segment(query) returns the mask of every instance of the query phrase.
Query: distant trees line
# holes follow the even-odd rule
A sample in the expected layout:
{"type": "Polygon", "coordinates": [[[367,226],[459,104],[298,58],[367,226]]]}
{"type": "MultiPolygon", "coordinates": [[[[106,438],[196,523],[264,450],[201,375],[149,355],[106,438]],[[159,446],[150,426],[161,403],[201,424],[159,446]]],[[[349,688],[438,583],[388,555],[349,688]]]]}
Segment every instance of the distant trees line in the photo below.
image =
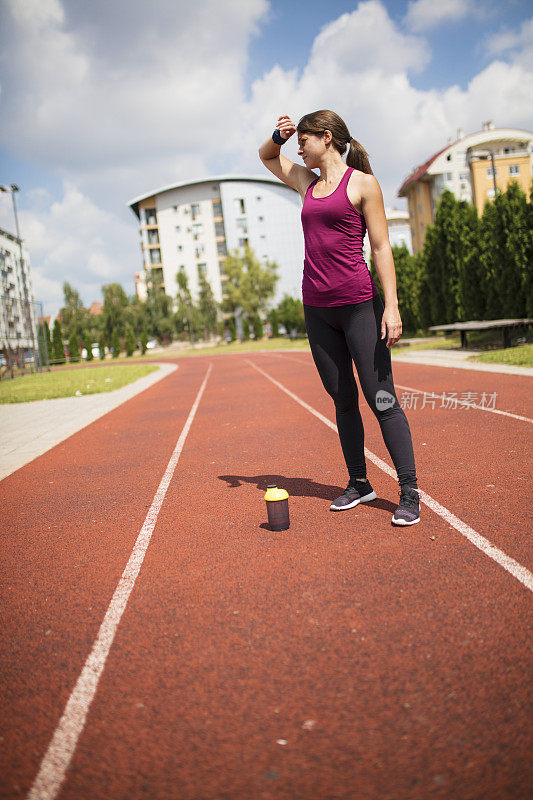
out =
{"type": "MultiPolygon", "coordinates": [[[[415,257],[404,247],[392,247],[396,269],[399,306],[404,332],[426,331],[432,325],[474,320],[533,317],[533,187],[528,199],[517,182],[511,182],[504,193],[498,191],[494,201],[486,203],[481,219],[472,203],[457,200],[451,192],[445,190],[438,204],[433,225],[428,226],[423,247],[415,257]]],[[[376,280],[376,270],[372,259],[370,270],[376,280]]],[[[382,295],[381,285],[376,281],[382,295]]]]}
{"type": "MultiPolygon", "coordinates": [[[[431,325],[470,320],[533,317],[533,187],[529,199],[517,183],[512,181],[504,193],[498,191],[493,202],[487,202],[481,219],[471,203],[457,200],[451,191],[444,191],[437,206],[434,224],[427,228],[424,245],[417,255],[411,255],[405,245],[392,247],[397,279],[397,291],[404,333],[426,332],[431,325]]],[[[217,303],[210,285],[202,271],[198,275],[199,287],[198,298],[193,300],[185,271],[181,269],[176,275],[177,292],[175,297],[169,296],[150,279],[147,299],[143,302],[136,296],[128,297],[119,283],[103,285],[103,314],[91,315],[84,307],[78,292],[68,283],[64,284],[64,303],[55,322],[52,337],[46,323],[39,328],[39,345],[46,340],[51,363],[65,363],[64,341],[68,342],[69,360],[79,361],[81,348],[85,347],[87,360],[94,358],[92,344],[98,341],[98,356],[103,359],[110,349],[116,358],[123,348],[130,356],[139,344],[144,354],[149,338],[156,338],[163,344],[177,338],[193,342],[219,335],[228,341],[263,337],[265,323],[269,324],[271,337],[279,335],[280,325],[289,333],[305,335],[305,326],[302,301],[286,294],[276,307],[270,307],[279,277],[276,262],[261,263],[249,247],[242,254],[230,253],[224,261],[223,303],[217,303]]],[[[383,291],[371,258],[370,271],[383,298],[383,291]]]]}

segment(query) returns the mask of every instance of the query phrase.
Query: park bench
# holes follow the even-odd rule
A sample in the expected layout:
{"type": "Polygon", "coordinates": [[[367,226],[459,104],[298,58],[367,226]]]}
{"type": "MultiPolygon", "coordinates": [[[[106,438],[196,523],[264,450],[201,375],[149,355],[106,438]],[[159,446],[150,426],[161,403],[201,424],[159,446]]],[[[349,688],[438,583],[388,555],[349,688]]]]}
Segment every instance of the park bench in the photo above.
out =
{"type": "Polygon", "coordinates": [[[467,348],[467,331],[483,330],[493,328],[502,329],[503,347],[505,348],[510,347],[510,329],[513,327],[528,325],[533,323],[533,319],[529,318],[523,319],[504,319],[496,320],[474,321],[450,324],[430,326],[429,330],[434,331],[459,331],[461,338],[461,348],[467,348]]]}

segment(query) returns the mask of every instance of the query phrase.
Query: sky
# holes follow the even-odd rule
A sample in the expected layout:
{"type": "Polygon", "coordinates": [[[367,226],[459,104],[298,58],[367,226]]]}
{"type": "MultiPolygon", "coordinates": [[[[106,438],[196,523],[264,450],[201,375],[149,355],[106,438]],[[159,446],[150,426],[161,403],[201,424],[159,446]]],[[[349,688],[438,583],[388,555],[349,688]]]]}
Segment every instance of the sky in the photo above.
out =
{"type": "MultiPolygon", "coordinates": [[[[483,121],[492,120],[496,126],[533,130],[533,16],[529,0],[364,0],[299,0],[113,0],[0,0],[0,184],[16,184],[21,233],[30,254],[34,298],[44,303],[44,313],[54,316],[62,305],[64,280],[77,288],[86,306],[101,298],[101,285],[117,281],[134,294],[133,274],[142,267],[137,220],[126,203],[133,198],[170,183],[221,174],[270,175],[257,157],[258,146],[271,134],[279,114],[289,114],[295,122],[304,114],[324,107],[338,112],[367,151],[387,205],[405,209],[405,200],[395,196],[404,178],[418,165],[455,138],[460,127],[466,134],[481,130],[483,121]]],[[[0,192],[0,228],[15,231],[10,195],[0,192]]],[[[295,136],[284,147],[284,154],[298,162],[295,136]]]]}

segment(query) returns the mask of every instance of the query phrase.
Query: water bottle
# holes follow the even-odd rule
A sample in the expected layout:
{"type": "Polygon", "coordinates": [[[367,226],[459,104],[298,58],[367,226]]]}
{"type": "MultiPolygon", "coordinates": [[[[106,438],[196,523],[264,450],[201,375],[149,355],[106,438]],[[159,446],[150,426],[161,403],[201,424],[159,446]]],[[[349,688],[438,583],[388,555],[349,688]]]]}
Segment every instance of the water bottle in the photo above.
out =
{"type": "Polygon", "coordinates": [[[280,531],[287,530],[290,524],[289,519],[289,513],[288,500],[289,496],[286,490],[277,488],[274,483],[273,485],[268,485],[265,499],[267,507],[268,521],[270,528],[274,531],[280,531]]]}

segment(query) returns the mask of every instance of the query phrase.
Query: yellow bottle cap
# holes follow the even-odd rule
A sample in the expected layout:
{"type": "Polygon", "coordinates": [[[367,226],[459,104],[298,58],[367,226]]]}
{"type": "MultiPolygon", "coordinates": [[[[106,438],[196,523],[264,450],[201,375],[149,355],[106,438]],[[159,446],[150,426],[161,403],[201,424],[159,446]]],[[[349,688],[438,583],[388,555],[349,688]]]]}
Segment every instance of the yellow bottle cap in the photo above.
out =
{"type": "Polygon", "coordinates": [[[288,499],[289,496],[286,490],[278,488],[274,485],[269,486],[265,495],[265,501],[278,501],[288,499]]]}

